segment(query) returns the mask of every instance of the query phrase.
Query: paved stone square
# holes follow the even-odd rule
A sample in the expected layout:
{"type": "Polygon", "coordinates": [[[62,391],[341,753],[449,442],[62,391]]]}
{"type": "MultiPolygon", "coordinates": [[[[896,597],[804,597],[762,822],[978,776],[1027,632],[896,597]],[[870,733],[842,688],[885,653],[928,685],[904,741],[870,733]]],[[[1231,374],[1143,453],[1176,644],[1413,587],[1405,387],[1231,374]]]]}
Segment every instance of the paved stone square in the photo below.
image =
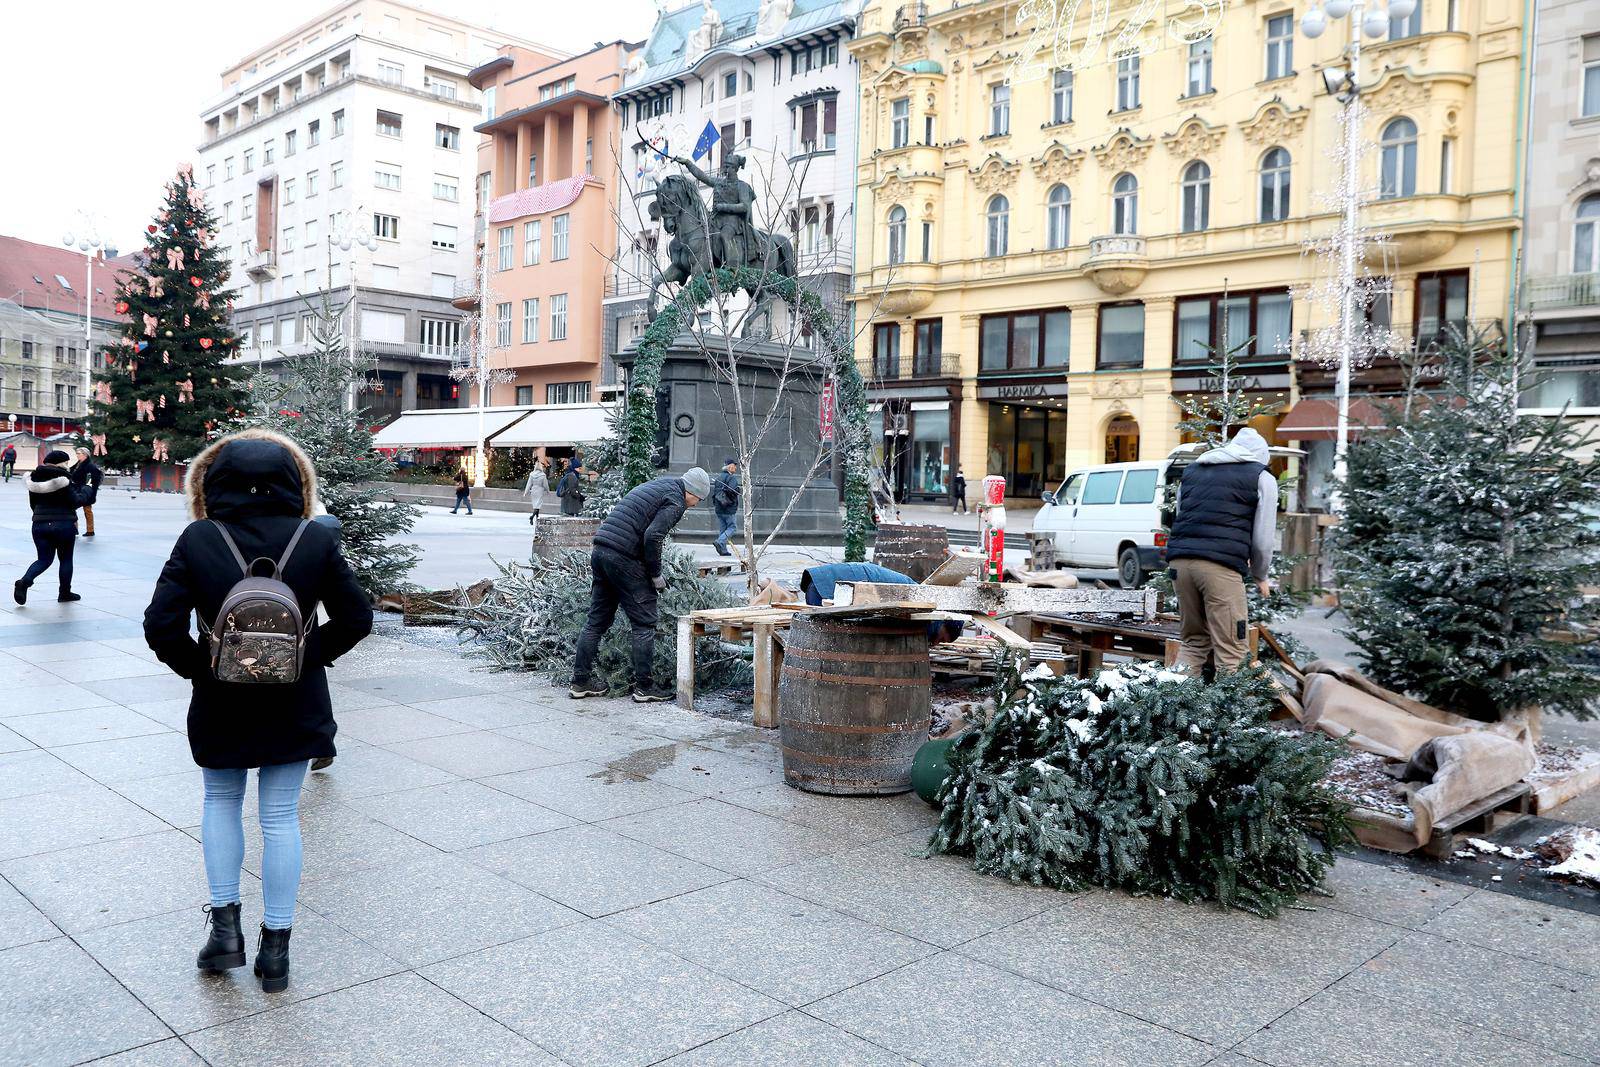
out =
{"type": "MultiPolygon", "coordinates": [[[[78,545],[79,604],[0,605],[0,1064],[266,1064],[1119,1065],[1574,1064],[1600,1062],[1600,916],[1357,859],[1340,860],[1330,896],[1273,920],[1110,893],[1068,895],[981,878],[955,859],[920,855],[933,813],[913,798],[835,800],[784,787],[775,734],[667,707],[605,699],[575,704],[540,679],[483,673],[447,648],[414,642],[391,623],[331,672],[341,755],[330,771],[311,775],[303,798],[306,860],[288,991],[264,995],[246,969],[208,977],[192,966],[203,935],[199,780],[184,739],[186,688],[144,650],[139,621],[154,577],[182,521],[177,500],[110,493],[96,511],[100,537],[78,545]]],[[[469,521],[430,513],[420,529],[430,581],[469,579],[487,551],[510,555],[527,535],[524,517],[483,513],[469,521]]],[[[8,584],[30,556],[22,491],[0,486],[0,571],[8,584]]],[[[246,852],[245,922],[259,922],[259,838],[246,852]]]]}

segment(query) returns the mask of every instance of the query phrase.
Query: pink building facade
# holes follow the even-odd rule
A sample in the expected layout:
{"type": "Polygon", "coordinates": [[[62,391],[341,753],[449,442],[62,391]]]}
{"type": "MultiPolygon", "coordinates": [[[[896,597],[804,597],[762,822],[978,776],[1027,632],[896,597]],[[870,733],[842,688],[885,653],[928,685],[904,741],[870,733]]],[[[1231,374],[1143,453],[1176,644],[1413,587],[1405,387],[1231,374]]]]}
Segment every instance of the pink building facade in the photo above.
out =
{"type": "Polygon", "coordinates": [[[616,41],[559,62],[514,45],[472,71],[470,83],[484,91],[485,119],[478,126],[477,231],[479,254],[487,258],[491,305],[487,310],[488,334],[499,353],[493,364],[513,371],[516,381],[494,387],[493,405],[532,405],[586,403],[600,400],[603,335],[602,300],[607,269],[615,249],[616,227],[612,212],[618,130],[609,98],[619,87],[632,45],[616,41]]]}

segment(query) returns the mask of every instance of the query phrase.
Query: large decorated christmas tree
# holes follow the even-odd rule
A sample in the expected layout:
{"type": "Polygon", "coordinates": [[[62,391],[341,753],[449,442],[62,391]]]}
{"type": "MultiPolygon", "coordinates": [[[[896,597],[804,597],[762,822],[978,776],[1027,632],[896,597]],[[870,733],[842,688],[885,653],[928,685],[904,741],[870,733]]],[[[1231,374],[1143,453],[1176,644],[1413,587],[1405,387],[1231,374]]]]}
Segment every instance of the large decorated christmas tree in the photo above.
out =
{"type": "Polygon", "coordinates": [[[238,342],[228,322],[232,293],[227,287],[230,268],[228,257],[212,243],[216,223],[188,166],[182,166],[166,187],[166,204],[147,228],[145,249],[137,257],[138,268],[120,274],[115,309],[128,320],[120,338],[104,350],[104,368],[96,374],[88,421],[94,452],[115,468],[134,468],[148,463],[181,462],[196,454],[249,406],[240,374],[225,364],[238,342]]]}

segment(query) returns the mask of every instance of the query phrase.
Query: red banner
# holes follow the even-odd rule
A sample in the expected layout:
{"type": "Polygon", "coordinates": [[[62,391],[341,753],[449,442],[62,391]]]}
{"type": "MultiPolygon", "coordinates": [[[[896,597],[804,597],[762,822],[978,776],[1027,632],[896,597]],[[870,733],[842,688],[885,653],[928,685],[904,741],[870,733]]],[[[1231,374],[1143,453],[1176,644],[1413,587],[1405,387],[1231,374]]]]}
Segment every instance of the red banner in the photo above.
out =
{"type": "Polygon", "coordinates": [[[834,438],[834,381],[829,377],[823,384],[820,396],[819,420],[820,426],[820,439],[825,442],[831,442],[834,438]]]}

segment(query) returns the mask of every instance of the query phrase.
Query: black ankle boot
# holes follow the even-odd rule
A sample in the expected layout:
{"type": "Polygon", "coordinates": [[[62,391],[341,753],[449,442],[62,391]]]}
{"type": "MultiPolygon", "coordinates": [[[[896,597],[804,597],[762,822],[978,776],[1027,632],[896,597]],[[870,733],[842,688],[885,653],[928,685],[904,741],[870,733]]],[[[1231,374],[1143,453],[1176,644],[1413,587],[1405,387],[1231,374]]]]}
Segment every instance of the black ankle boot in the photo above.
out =
{"type": "Polygon", "coordinates": [[[273,930],[262,925],[253,972],[261,981],[262,989],[267,992],[283,991],[288,985],[289,963],[288,953],[291,929],[273,930]]]}
{"type": "Polygon", "coordinates": [[[207,906],[210,932],[206,943],[197,957],[197,967],[202,970],[216,972],[244,966],[245,960],[245,950],[240,921],[240,903],[234,903],[223,907],[207,906]]]}

